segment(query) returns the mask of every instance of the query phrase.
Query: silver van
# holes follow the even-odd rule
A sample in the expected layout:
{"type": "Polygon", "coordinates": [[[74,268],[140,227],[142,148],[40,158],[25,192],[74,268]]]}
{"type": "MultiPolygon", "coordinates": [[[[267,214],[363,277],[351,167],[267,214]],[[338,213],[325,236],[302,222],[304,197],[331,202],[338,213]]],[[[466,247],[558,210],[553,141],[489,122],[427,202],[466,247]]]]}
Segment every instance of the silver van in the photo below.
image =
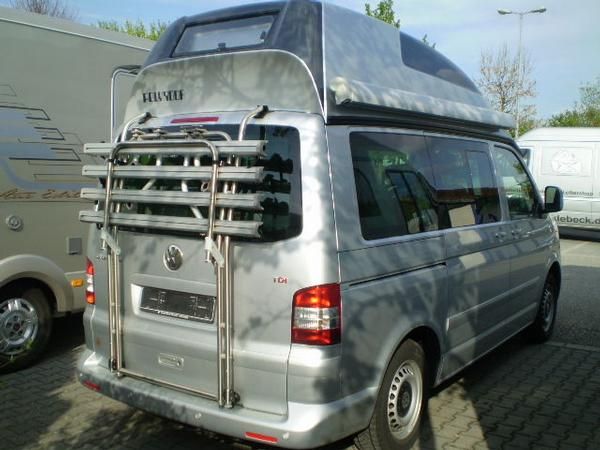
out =
{"type": "Polygon", "coordinates": [[[473,84],[457,67],[433,49],[379,21],[339,7],[314,1],[289,1],[242,6],[184,18],[173,23],[154,48],[138,76],[126,112],[126,120],[115,143],[86,145],[88,154],[106,157],[106,164],[84,167],[84,174],[101,179],[99,187],[81,191],[96,207],[80,213],[81,220],[91,223],[88,269],[89,305],[84,316],[87,347],[78,366],[80,382],[88,388],[162,416],[227,435],[288,448],[313,448],[354,434],[359,448],[407,448],[416,440],[429,390],[523,329],[540,342],[552,334],[561,279],[558,233],[547,213],[561,209],[562,193],[549,186],[544,204],[506,129],[512,126],[511,118],[491,110],[473,84]]]}

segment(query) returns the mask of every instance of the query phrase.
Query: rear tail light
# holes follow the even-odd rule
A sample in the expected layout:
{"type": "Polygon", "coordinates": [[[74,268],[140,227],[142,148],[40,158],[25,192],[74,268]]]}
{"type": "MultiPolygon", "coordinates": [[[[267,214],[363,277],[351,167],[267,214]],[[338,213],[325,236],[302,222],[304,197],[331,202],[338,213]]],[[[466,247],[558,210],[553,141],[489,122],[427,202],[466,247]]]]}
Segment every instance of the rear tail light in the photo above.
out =
{"type": "Polygon", "coordinates": [[[246,438],[255,440],[272,444],[276,444],[278,442],[278,438],[271,436],[261,434],[252,432],[246,432],[245,434],[246,438]]]}
{"type": "Polygon", "coordinates": [[[82,382],[83,385],[91,390],[95,391],[96,392],[100,392],[101,390],[101,386],[98,384],[88,380],[86,380],[82,382]]]}
{"type": "Polygon", "coordinates": [[[86,300],[88,304],[95,304],[96,299],[95,295],[94,286],[94,278],[95,272],[93,264],[89,259],[86,259],[86,300]]]}
{"type": "Polygon", "coordinates": [[[339,284],[327,284],[303,289],[295,293],[293,301],[292,336],[292,343],[312,345],[332,345],[340,343],[341,339],[341,296],[339,284]]]}

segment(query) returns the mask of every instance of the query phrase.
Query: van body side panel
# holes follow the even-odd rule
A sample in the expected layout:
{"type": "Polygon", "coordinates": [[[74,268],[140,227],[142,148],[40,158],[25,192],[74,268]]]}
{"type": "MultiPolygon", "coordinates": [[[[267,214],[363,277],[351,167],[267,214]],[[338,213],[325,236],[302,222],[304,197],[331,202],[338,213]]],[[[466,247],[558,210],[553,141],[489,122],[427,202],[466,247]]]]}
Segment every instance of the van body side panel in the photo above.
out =
{"type": "MultiPolygon", "coordinates": [[[[508,236],[508,243],[510,247],[510,293],[516,303],[514,310],[523,312],[520,316],[515,318],[515,331],[525,326],[535,318],[544,283],[547,275],[547,269],[554,247],[558,244],[552,230],[551,220],[545,215],[540,214],[537,207],[534,212],[525,215],[519,214],[509,220],[510,232],[508,236]]],[[[505,212],[510,215],[509,209],[519,208],[518,199],[528,189],[525,185],[516,190],[514,186],[508,190],[503,187],[502,175],[497,173],[499,184],[501,188],[505,212]]],[[[492,148],[493,152],[511,153],[513,165],[527,177],[527,184],[531,185],[531,194],[537,204],[542,203],[542,198],[536,190],[535,184],[520,161],[517,162],[517,153],[503,146],[496,145],[492,148]]]]}
{"type": "Polygon", "coordinates": [[[514,309],[516,304],[508,289],[510,268],[510,250],[506,244],[510,233],[508,224],[500,222],[465,229],[452,229],[446,230],[445,238],[447,255],[448,277],[448,316],[446,327],[448,342],[448,355],[442,369],[444,374],[449,374],[468,364],[492,347],[498,339],[485,339],[491,332],[506,336],[509,330],[493,330],[502,327],[502,323],[514,309]]]}
{"type": "Polygon", "coordinates": [[[518,309],[526,312],[522,320],[517,325],[525,326],[528,322],[534,319],[547,273],[548,262],[553,248],[557,243],[553,237],[550,219],[538,216],[520,220],[516,220],[511,223],[511,233],[514,255],[511,259],[510,279],[511,293],[516,297],[518,304],[518,309]]]}
{"type": "MultiPolygon", "coordinates": [[[[347,395],[378,386],[391,356],[404,337],[412,330],[420,326],[427,326],[435,331],[444,349],[444,325],[447,312],[447,280],[443,236],[438,232],[368,241],[362,239],[349,137],[350,131],[366,130],[360,127],[330,126],[327,132],[332,155],[331,167],[336,221],[340,251],[340,275],[343,288],[343,339],[342,384],[343,394],[347,395]]],[[[372,128],[368,131],[395,132],[384,129],[372,128]]]]}
{"type": "Polygon", "coordinates": [[[440,204],[440,214],[447,228],[443,229],[448,271],[448,316],[445,326],[448,342],[448,352],[440,372],[445,375],[465,366],[490,349],[497,341],[497,335],[504,336],[509,332],[500,324],[515,306],[515,301],[506,290],[510,274],[509,225],[502,221],[500,202],[487,142],[481,140],[427,133],[426,137],[440,204]],[[478,199],[474,204],[464,203],[477,194],[478,199]]]}
{"type": "Polygon", "coordinates": [[[442,237],[414,241],[399,244],[341,253],[340,259],[343,281],[350,285],[343,295],[344,308],[342,321],[344,329],[343,348],[342,383],[343,395],[349,395],[370,388],[379,386],[390,359],[397,347],[412,330],[420,326],[432,328],[441,341],[443,334],[443,327],[447,311],[447,269],[445,264],[433,262],[441,259],[442,237]],[[427,265],[419,267],[418,263],[429,260],[427,265]],[[359,281],[367,273],[371,277],[359,281]]]}

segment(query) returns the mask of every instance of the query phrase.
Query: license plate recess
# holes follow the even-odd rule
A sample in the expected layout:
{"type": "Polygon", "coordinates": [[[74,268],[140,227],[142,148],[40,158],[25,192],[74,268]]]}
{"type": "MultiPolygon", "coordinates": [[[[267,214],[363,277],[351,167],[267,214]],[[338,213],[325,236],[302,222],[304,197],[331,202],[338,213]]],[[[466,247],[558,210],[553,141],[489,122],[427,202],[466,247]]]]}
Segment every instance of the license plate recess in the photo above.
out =
{"type": "Polygon", "coordinates": [[[214,321],[214,311],[215,297],[196,294],[149,287],[144,287],[142,291],[142,295],[140,307],[142,311],[159,315],[200,322],[211,323],[214,321]]]}

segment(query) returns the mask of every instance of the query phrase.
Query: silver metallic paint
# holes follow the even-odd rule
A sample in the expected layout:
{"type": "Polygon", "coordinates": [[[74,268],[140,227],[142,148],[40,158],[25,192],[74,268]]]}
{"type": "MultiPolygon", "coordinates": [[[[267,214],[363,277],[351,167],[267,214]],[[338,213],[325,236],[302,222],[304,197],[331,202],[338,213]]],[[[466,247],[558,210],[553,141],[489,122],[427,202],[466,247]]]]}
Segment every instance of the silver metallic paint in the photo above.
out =
{"type": "MultiPolygon", "coordinates": [[[[131,116],[145,110],[138,97],[143,90],[180,89],[179,70],[198,77],[184,82],[196,89],[190,102],[151,105],[154,115],[147,126],[167,125],[173,117],[200,114],[217,115],[220,123],[239,123],[244,111],[266,102],[274,111],[253,123],[294,126],[300,131],[302,184],[303,228],[300,236],[276,243],[236,243],[234,249],[234,379],[241,401],[233,410],[220,409],[215,402],[127,377],[118,379],[107,371],[108,339],[105,293],[106,277],[97,230],[91,236],[90,247],[96,266],[97,305],[85,313],[87,349],[80,362],[80,379],[99,382],[105,394],[160,415],[242,438],[247,430],[278,437],[281,445],[293,448],[313,448],[363,429],[369,423],[377,392],[391,356],[400,343],[417,328],[428,328],[437,339],[441,352],[437,384],[530,323],[535,315],[538,288],[552,264],[559,262],[558,236],[547,217],[515,223],[508,221],[507,204],[502,205],[503,218],[499,223],[370,241],[361,237],[348,133],[355,130],[418,134],[426,133],[392,128],[326,126],[312,77],[298,61],[283,52],[255,51],[237,54],[190,58],[148,67],[139,80],[127,114],[131,116]],[[325,348],[290,344],[291,304],[294,291],[308,286],[337,282],[341,283],[343,344],[325,348]],[[213,92],[201,77],[206,69],[209,81],[226,74],[229,78],[213,92]],[[262,65],[268,60],[287,68],[282,79],[262,65]],[[249,70],[248,78],[232,77],[244,68],[249,70]]],[[[203,264],[201,246],[191,239],[121,232],[124,253],[125,362],[147,374],[208,390],[216,388],[215,324],[193,324],[166,317],[147,317],[135,308],[143,285],[215,295],[213,268],[203,264]],[[175,279],[161,263],[162,248],[174,242],[186,251],[186,260],[175,279]],[[184,360],[184,369],[157,368],[160,355],[168,354],[184,360]]],[[[503,117],[489,113],[469,117],[487,106],[477,94],[401,67],[396,69],[397,31],[370,20],[355,28],[343,21],[351,14],[327,4],[323,12],[326,86],[339,75],[361,83],[370,82],[400,88],[410,81],[422,92],[435,92],[444,102],[468,104],[464,111],[445,109],[445,115],[505,126],[503,117]],[[359,41],[361,53],[383,51],[383,65],[364,65],[349,56],[359,41]]],[[[327,116],[344,113],[341,106],[327,101],[327,116]]],[[[379,103],[382,92],[372,92],[379,103]]]]}

